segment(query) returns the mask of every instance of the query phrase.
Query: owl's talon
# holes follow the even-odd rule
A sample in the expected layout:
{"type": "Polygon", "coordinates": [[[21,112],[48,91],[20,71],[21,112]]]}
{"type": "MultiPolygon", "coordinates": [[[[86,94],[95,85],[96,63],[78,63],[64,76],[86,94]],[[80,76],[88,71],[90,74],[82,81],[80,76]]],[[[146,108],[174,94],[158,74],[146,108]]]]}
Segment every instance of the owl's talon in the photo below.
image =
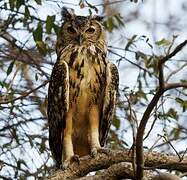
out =
{"type": "Polygon", "coordinates": [[[71,162],[71,161],[72,160],[68,159],[64,161],[60,168],[63,170],[66,170],[69,166],[71,162]]]}
{"type": "Polygon", "coordinates": [[[80,164],[80,160],[78,155],[73,155],[70,159],[66,159],[63,163],[60,168],[63,170],[65,170],[69,167],[71,163],[76,162],[79,164],[80,164]]]}
{"type": "Polygon", "coordinates": [[[75,155],[71,157],[71,162],[77,162],[79,166],[80,163],[80,160],[78,155],[75,155]]]}
{"type": "Polygon", "coordinates": [[[96,148],[92,148],[91,153],[91,157],[94,158],[96,157],[98,153],[98,149],[96,148]]]}
{"type": "Polygon", "coordinates": [[[111,150],[106,148],[92,148],[91,153],[91,155],[94,159],[96,157],[98,153],[103,153],[107,155],[109,155],[111,152],[111,150]]]}

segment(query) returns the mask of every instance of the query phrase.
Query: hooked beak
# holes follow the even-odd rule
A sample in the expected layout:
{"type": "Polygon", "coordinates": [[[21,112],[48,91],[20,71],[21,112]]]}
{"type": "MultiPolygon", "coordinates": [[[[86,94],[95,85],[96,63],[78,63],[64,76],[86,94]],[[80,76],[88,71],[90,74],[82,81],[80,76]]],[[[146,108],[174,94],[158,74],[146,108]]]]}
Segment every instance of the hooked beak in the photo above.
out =
{"type": "Polygon", "coordinates": [[[76,42],[77,41],[79,45],[82,45],[83,39],[82,35],[78,35],[76,38],[76,42]]]}

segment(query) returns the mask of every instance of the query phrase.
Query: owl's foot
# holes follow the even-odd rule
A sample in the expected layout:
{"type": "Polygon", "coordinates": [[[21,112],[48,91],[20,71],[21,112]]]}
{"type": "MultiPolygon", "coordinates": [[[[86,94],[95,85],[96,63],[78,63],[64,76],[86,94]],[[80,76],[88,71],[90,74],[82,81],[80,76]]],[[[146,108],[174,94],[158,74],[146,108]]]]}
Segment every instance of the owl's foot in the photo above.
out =
{"type": "Polygon", "coordinates": [[[98,148],[94,147],[93,149],[92,147],[91,153],[91,157],[95,158],[96,157],[98,153],[103,153],[107,155],[109,155],[111,151],[109,151],[111,150],[106,148],[100,147],[98,148]]]}
{"type": "Polygon", "coordinates": [[[111,150],[107,148],[102,148],[104,147],[98,149],[99,154],[100,153],[103,153],[107,155],[109,155],[111,152],[111,150]]]}
{"type": "Polygon", "coordinates": [[[69,167],[70,163],[70,159],[66,159],[61,166],[60,169],[65,170],[69,167]]]}
{"type": "Polygon", "coordinates": [[[80,163],[80,160],[78,155],[75,154],[75,155],[71,157],[71,162],[77,162],[79,166],[80,163]]]}
{"type": "Polygon", "coordinates": [[[91,153],[91,157],[94,158],[97,156],[98,152],[98,148],[94,147],[93,149],[92,147],[91,153]]]}
{"type": "Polygon", "coordinates": [[[80,164],[79,156],[78,155],[74,155],[72,156],[71,157],[71,158],[65,160],[62,165],[61,168],[62,170],[66,170],[70,165],[71,163],[76,162],[79,164],[80,164]]]}

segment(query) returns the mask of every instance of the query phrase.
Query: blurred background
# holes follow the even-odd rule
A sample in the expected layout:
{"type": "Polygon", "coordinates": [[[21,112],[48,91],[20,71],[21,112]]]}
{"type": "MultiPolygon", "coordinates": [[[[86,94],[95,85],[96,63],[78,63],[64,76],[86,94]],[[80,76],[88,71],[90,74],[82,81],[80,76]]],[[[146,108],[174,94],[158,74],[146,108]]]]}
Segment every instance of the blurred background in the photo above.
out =
{"type": "MultiPolygon", "coordinates": [[[[53,0],[8,0],[0,1],[0,178],[5,179],[36,179],[46,177],[54,165],[48,143],[48,127],[46,110],[48,82],[53,65],[56,60],[55,45],[58,32],[63,21],[61,15],[62,7],[74,8],[76,14],[86,16],[91,13],[105,16],[103,24],[107,30],[108,50],[108,58],[118,66],[120,77],[119,95],[108,141],[107,146],[114,149],[127,148],[131,148],[135,139],[137,128],[143,114],[152,97],[155,93],[158,86],[158,70],[157,63],[159,58],[168,54],[180,43],[185,40],[186,36],[187,22],[187,1],[183,0],[148,0],[140,1],[118,0],[99,0],[95,1],[77,0],[67,0],[63,1],[53,0]]],[[[187,91],[181,88],[180,89],[167,91],[160,100],[150,117],[146,131],[144,141],[144,145],[145,151],[153,151],[173,153],[183,157],[187,150],[187,145],[186,141],[187,133],[186,114],[187,104],[187,91]]],[[[164,71],[165,82],[169,83],[180,82],[186,82],[187,78],[187,48],[184,48],[180,53],[171,59],[165,64],[164,71]]]]}

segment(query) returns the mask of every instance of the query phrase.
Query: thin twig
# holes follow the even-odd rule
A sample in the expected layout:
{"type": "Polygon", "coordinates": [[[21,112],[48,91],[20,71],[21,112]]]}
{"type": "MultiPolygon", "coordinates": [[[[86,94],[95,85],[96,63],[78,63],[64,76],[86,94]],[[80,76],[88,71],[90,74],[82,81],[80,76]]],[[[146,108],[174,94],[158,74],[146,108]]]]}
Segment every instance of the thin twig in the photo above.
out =
{"type": "Polygon", "coordinates": [[[136,145],[135,147],[136,141],[136,131],[134,131],[138,128],[136,127],[135,126],[135,119],[132,114],[132,111],[131,102],[128,97],[129,96],[125,95],[126,98],[128,103],[130,114],[130,124],[132,128],[133,141],[132,150],[132,168],[134,176],[136,175],[136,157],[135,159],[136,155],[136,145]]]}
{"type": "Polygon", "coordinates": [[[169,54],[161,58],[160,60],[162,63],[163,64],[178,53],[179,52],[181,51],[183,47],[187,44],[187,40],[184,41],[180,44],[169,54]]]}
{"type": "Polygon", "coordinates": [[[117,53],[109,49],[108,51],[113,54],[121,58],[122,59],[124,59],[131,64],[146,72],[151,76],[152,75],[151,72],[148,71],[148,70],[141,66],[131,61],[125,57],[120,55],[120,54],[117,53]]]}
{"type": "Polygon", "coordinates": [[[164,139],[171,147],[175,152],[178,157],[181,162],[182,160],[182,159],[180,155],[172,144],[167,138],[167,137],[160,135],[163,139],[164,137],[164,139]]]}
{"type": "Polygon", "coordinates": [[[152,131],[157,119],[157,117],[156,115],[153,121],[149,130],[146,135],[143,139],[144,140],[150,135],[151,131],[152,131]]]}
{"type": "Polygon", "coordinates": [[[171,72],[168,76],[165,81],[168,82],[171,77],[172,76],[179,72],[180,71],[185,67],[187,66],[187,63],[184,63],[182,66],[175,70],[171,72]]]}
{"type": "Polygon", "coordinates": [[[2,101],[1,100],[0,104],[5,104],[12,103],[18,100],[20,100],[26,97],[30,94],[37,90],[46,85],[49,81],[47,80],[48,81],[44,81],[44,83],[43,83],[39,86],[34,89],[30,90],[31,91],[26,92],[22,95],[16,98],[8,100],[2,101]]]}

